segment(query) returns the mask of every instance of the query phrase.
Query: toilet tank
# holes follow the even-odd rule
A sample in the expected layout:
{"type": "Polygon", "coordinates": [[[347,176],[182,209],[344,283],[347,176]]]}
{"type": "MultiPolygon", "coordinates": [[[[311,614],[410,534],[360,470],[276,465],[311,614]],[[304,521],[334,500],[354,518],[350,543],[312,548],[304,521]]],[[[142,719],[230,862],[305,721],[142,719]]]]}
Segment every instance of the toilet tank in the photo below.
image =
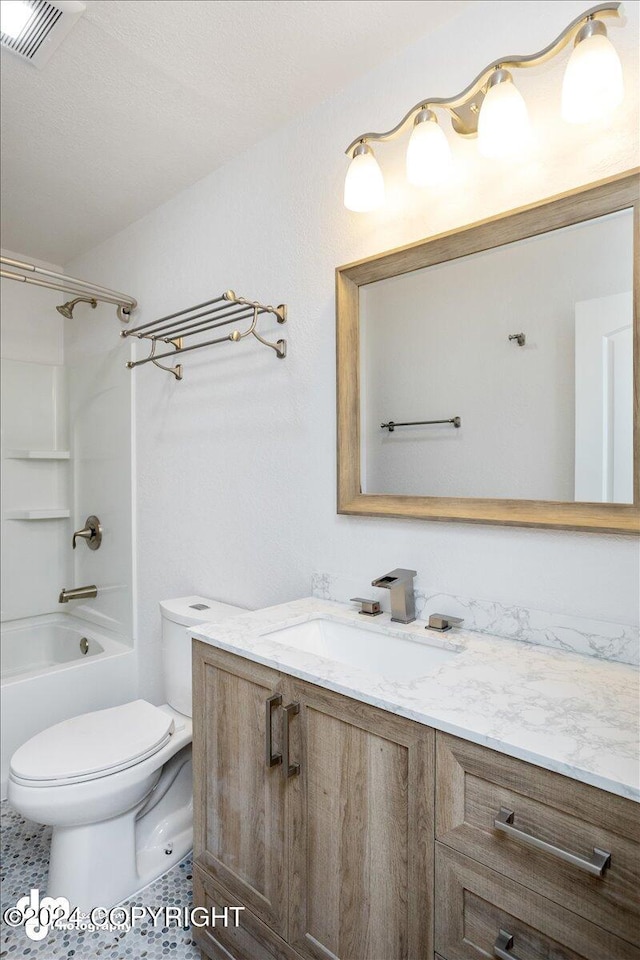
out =
{"type": "Polygon", "coordinates": [[[191,633],[189,628],[205,623],[226,620],[245,612],[245,608],[198,596],[189,596],[160,602],[162,625],[163,668],[166,701],[171,707],[184,715],[192,717],[191,633]]]}

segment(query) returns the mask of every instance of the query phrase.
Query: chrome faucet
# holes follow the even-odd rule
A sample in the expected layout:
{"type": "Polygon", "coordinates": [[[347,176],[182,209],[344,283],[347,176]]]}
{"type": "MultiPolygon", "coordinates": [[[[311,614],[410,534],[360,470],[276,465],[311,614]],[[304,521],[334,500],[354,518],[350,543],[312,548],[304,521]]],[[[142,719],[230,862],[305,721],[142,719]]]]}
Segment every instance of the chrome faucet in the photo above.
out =
{"type": "Polygon", "coordinates": [[[372,581],[372,586],[390,590],[391,608],[391,621],[405,623],[413,622],[416,618],[415,611],[415,601],[413,585],[413,578],[417,575],[416,571],[398,568],[383,576],[372,581]]]}
{"type": "Polygon", "coordinates": [[[71,600],[82,599],[95,598],[98,592],[96,585],[90,585],[82,587],[69,589],[65,588],[62,589],[59,595],[58,602],[61,603],[66,603],[71,600]]]}

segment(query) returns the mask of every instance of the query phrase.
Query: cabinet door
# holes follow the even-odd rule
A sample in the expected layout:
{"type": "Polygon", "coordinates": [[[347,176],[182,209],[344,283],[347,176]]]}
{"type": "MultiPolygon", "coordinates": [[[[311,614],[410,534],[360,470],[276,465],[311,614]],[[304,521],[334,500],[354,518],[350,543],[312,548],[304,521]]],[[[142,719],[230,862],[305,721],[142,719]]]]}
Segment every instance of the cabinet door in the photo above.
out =
{"type": "Polygon", "coordinates": [[[295,700],[300,702],[300,713],[290,720],[291,761],[300,763],[300,773],[290,779],[289,833],[290,893],[289,942],[302,956],[316,960],[422,960],[433,955],[432,928],[433,830],[433,732],[426,727],[300,681],[293,683],[295,700]]]}
{"type": "Polygon", "coordinates": [[[439,952],[450,960],[486,960],[490,957],[511,957],[515,960],[640,960],[640,951],[628,942],[517,883],[497,873],[480,863],[436,842],[436,946],[439,952]]]}
{"type": "MultiPolygon", "coordinates": [[[[195,942],[204,955],[215,960],[300,960],[299,956],[289,947],[287,943],[245,908],[240,915],[238,926],[231,924],[225,926],[218,921],[215,926],[199,927],[192,927],[192,935],[195,942]]],[[[194,900],[219,917],[230,900],[230,894],[215,883],[208,874],[198,868],[197,863],[194,867],[194,900]]]]}
{"type": "Polygon", "coordinates": [[[194,795],[194,860],[237,899],[233,905],[246,905],[255,915],[284,937],[287,931],[287,897],[285,865],[285,783],[281,764],[269,766],[265,757],[269,726],[273,727],[275,753],[279,752],[280,708],[274,705],[272,724],[267,724],[267,701],[272,695],[284,692],[284,678],[277,672],[194,640],[193,655],[194,681],[193,742],[194,795]]]}
{"type": "Polygon", "coordinates": [[[436,835],[440,841],[602,927],[640,946],[640,913],[638,895],[640,884],[640,806],[636,803],[451,736],[439,732],[436,736],[437,776],[436,835]],[[610,855],[608,863],[597,876],[585,868],[598,849],[610,855]],[[508,833],[495,827],[500,814],[513,814],[508,833]],[[547,849],[531,845],[530,840],[543,841],[547,849]],[[567,853],[579,859],[578,863],[566,861],[567,853]]]}

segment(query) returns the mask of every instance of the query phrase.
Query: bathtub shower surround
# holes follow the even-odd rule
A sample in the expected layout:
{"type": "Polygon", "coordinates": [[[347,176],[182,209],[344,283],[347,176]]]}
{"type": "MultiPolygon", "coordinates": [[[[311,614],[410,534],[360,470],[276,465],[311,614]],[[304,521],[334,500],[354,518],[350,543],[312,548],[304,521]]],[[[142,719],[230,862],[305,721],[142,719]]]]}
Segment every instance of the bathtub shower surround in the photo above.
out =
{"type": "Polygon", "coordinates": [[[1,670],[0,721],[1,753],[1,798],[6,797],[10,758],[15,750],[33,735],[53,724],[90,710],[98,710],[136,697],[137,674],[134,650],[115,635],[68,614],[52,614],[2,623],[0,630],[1,670]]]}
{"type": "MultiPolygon", "coordinates": [[[[44,362],[3,357],[1,361],[2,401],[1,421],[2,425],[1,462],[3,499],[2,510],[2,620],[45,614],[54,609],[57,591],[71,572],[71,551],[67,549],[67,527],[71,513],[71,467],[68,430],[66,375],[63,362],[44,362]]],[[[62,359],[52,353],[52,359],[62,359]]]]}
{"type": "Polygon", "coordinates": [[[53,615],[49,617],[30,618],[5,626],[2,632],[2,645],[0,649],[1,673],[2,680],[11,680],[40,673],[75,661],[93,657],[106,652],[96,635],[87,635],[84,625],[62,615],[53,615]]]}
{"type": "MultiPolygon", "coordinates": [[[[635,625],[610,622],[550,612],[502,602],[442,593],[431,593],[425,577],[417,576],[415,584],[416,616],[425,621],[433,612],[446,613],[464,619],[464,629],[503,638],[552,648],[632,665],[640,664],[640,629],[635,625]]],[[[369,586],[365,580],[318,572],[312,576],[312,596],[344,603],[354,596],[369,596],[379,600],[383,608],[388,601],[383,592],[369,586]]]]}

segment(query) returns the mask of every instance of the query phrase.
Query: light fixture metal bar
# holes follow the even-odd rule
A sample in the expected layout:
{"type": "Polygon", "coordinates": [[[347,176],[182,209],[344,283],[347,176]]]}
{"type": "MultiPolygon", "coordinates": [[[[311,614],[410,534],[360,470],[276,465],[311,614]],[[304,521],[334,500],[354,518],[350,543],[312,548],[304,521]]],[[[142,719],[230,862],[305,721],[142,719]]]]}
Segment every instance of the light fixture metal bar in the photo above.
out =
{"type": "Polygon", "coordinates": [[[358,144],[373,141],[382,142],[391,140],[398,136],[417,113],[426,108],[441,107],[450,113],[452,125],[455,131],[462,136],[475,136],[477,132],[477,119],[484,96],[482,89],[491,73],[498,68],[523,68],[537,66],[549,60],[565,47],[580,27],[591,18],[607,16],[620,17],[622,12],[622,3],[614,0],[593,6],[577,17],[547,46],[533,54],[501,57],[486,66],[463,91],[451,98],[433,97],[426,97],[422,99],[409,110],[395,127],[385,132],[369,132],[361,134],[350,143],[345,152],[349,157],[358,144]]]}

